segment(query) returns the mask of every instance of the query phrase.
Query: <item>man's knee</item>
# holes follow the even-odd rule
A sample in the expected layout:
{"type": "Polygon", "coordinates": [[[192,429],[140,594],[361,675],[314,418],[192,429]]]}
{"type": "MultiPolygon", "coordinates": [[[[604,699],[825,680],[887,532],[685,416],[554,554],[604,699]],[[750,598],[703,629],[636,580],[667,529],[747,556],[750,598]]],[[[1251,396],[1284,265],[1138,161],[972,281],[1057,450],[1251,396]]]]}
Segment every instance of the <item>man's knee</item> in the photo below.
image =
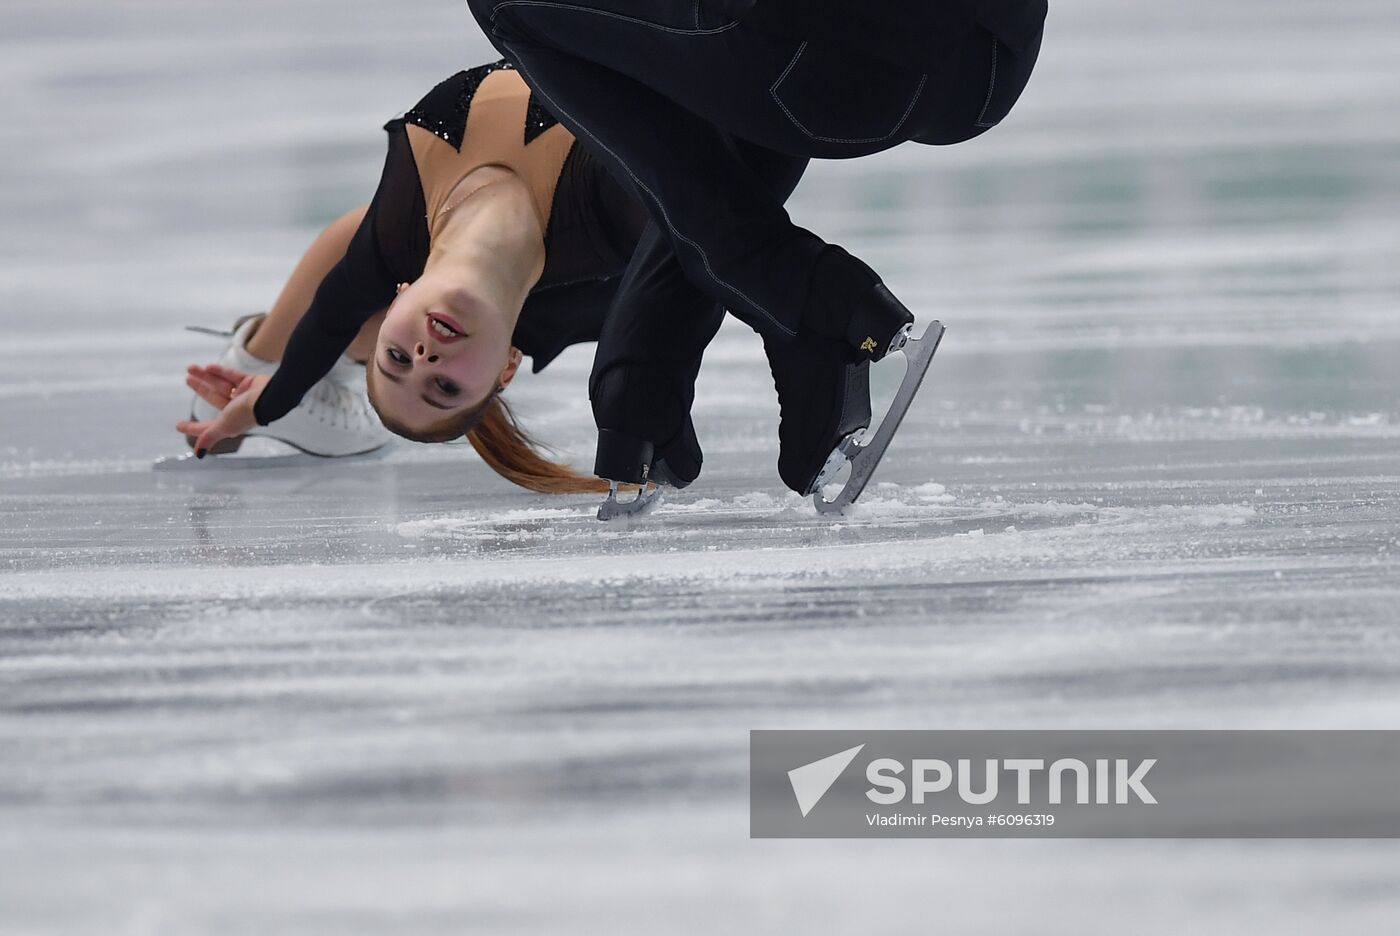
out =
{"type": "Polygon", "coordinates": [[[508,6],[501,10],[504,0],[467,0],[468,7],[483,32],[494,41],[503,38],[501,24],[510,19],[510,10],[508,6]]]}
{"type": "Polygon", "coordinates": [[[469,8],[484,33],[498,46],[502,43],[519,42],[525,37],[523,23],[525,12],[530,8],[528,4],[513,3],[508,0],[467,0],[469,8]]]}

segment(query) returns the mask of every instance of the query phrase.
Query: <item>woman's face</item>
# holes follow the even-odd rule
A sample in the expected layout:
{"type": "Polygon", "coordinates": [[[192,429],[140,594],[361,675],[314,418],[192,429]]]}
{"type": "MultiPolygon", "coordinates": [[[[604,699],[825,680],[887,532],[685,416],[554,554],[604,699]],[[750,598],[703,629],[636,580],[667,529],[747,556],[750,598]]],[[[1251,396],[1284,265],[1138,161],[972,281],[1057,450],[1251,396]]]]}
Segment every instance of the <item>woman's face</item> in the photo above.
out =
{"type": "Polygon", "coordinates": [[[381,327],[373,360],[369,362],[375,403],[379,410],[414,430],[425,429],[481,404],[496,387],[510,382],[521,360],[504,325],[506,317],[481,307],[479,302],[459,289],[442,287],[426,276],[413,284],[402,286],[381,327]]]}

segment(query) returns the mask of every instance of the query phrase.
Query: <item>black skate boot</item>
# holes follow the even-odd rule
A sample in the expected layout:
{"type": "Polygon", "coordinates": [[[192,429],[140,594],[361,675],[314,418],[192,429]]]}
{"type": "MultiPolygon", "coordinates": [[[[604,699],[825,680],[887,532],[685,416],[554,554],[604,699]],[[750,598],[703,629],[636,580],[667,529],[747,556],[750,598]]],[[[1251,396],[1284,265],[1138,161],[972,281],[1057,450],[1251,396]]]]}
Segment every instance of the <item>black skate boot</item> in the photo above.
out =
{"type": "MultiPolygon", "coordinates": [[[[794,489],[813,496],[816,508],[823,514],[840,513],[862,494],[920,386],[942,337],[943,327],[935,321],[916,339],[913,332],[913,316],[868,266],[839,247],[829,246],[821,253],[813,272],[802,324],[807,337],[832,340],[850,360],[877,363],[893,352],[902,352],[906,359],[906,374],[880,427],[871,432],[868,395],[863,413],[864,425],[848,411],[851,406],[849,389],[857,385],[850,378],[842,385],[848,389],[839,402],[839,415],[826,424],[845,434],[830,450],[813,475],[809,450],[803,448],[799,464],[783,477],[794,489]],[[852,470],[836,498],[828,501],[822,489],[831,483],[848,464],[852,470]]],[[[784,403],[784,422],[790,406],[784,403]]]]}
{"type": "Polygon", "coordinates": [[[690,284],[668,241],[654,223],[648,223],[623,277],[600,334],[589,385],[595,422],[600,431],[595,474],[609,482],[609,496],[598,512],[601,520],[643,514],[657,507],[663,486],[685,488],[698,477],[704,459],[690,417],[695,385],[704,351],[719,329],[725,310],[690,284]],[[638,498],[624,505],[617,500],[618,484],[639,485],[638,498]]]}
{"type": "Polygon", "coordinates": [[[591,397],[599,434],[594,473],[609,482],[609,495],[597,514],[602,521],[647,514],[660,505],[663,487],[682,489],[698,478],[704,459],[690,416],[688,403],[675,393],[669,376],[652,373],[638,365],[612,367],[595,381],[591,397]],[[619,485],[636,485],[639,491],[635,499],[625,503],[618,500],[619,485]],[[658,438],[665,440],[658,444],[650,440],[658,438]]]}
{"type": "Polygon", "coordinates": [[[830,245],[823,250],[815,265],[802,322],[804,330],[841,343],[855,359],[879,361],[897,346],[900,335],[912,325],[914,317],[885,286],[876,273],[867,265],[838,246],[830,245]]]}
{"type": "Polygon", "coordinates": [[[780,405],[778,471],[785,485],[804,496],[814,493],[818,477],[833,449],[857,431],[867,428],[871,421],[869,361],[852,361],[845,348],[824,339],[804,338],[786,342],[765,338],[765,346],[780,405]]]}

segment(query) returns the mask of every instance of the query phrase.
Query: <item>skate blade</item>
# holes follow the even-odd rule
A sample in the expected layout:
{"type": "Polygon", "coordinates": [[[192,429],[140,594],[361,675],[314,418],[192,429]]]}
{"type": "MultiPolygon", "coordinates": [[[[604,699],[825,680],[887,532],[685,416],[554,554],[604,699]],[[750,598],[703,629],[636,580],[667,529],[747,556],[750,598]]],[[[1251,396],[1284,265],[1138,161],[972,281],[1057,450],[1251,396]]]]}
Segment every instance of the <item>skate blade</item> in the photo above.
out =
{"type": "Polygon", "coordinates": [[[232,327],[227,329],[198,325],[185,325],[183,329],[187,332],[226,339],[232,339],[240,328],[250,319],[267,316],[266,311],[242,316],[235,320],[232,327]]]}
{"type": "Polygon", "coordinates": [[[184,330],[191,333],[227,339],[231,339],[234,335],[234,331],[198,325],[185,325],[184,330]]]}
{"type": "MultiPolygon", "coordinates": [[[[159,458],[154,461],[151,470],[163,472],[211,472],[274,469],[292,469],[310,467],[325,467],[338,464],[351,464],[382,459],[393,449],[392,444],[387,444],[368,452],[338,456],[326,456],[301,451],[289,446],[279,450],[249,451],[254,446],[244,445],[238,451],[225,454],[209,454],[203,459],[197,459],[193,453],[159,458]]],[[[244,441],[253,442],[253,436],[244,441]]]]}
{"type": "Polygon", "coordinates": [[[872,436],[866,429],[855,433],[840,445],[821,474],[827,477],[839,470],[845,462],[851,463],[850,475],[840,492],[831,500],[827,500],[819,482],[812,496],[818,513],[824,515],[839,515],[858,498],[867,486],[915,397],[927,373],[945,330],[939,322],[932,322],[919,338],[908,341],[900,351],[906,358],[906,373],[884,418],[872,436]]]}
{"type": "Polygon", "coordinates": [[[652,485],[639,491],[634,500],[624,503],[619,501],[617,497],[618,489],[616,484],[610,484],[609,496],[598,508],[597,517],[600,521],[609,522],[621,519],[641,517],[648,515],[661,505],[663,498],[663,488],[658,485],[652,485]]]}

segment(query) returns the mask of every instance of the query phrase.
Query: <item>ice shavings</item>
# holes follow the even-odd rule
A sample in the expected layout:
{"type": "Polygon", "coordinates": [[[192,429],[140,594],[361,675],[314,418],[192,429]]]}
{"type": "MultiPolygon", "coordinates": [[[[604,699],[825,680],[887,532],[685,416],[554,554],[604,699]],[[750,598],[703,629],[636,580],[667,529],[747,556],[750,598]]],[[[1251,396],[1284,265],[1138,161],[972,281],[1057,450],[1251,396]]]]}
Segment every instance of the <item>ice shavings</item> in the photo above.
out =
{"type": "Polygon", "coordinates": [[[502,528],[517,527],[523,532],[529,532],[528,527],[550,521],[575,520],[593,516],[593,512],[582,508],[524,508],[494,512],[486,515],[446,516],[427,518],[399,523],[394,527],[396,534],[409,539],[444,539],[498,531],[502,528]]]}

